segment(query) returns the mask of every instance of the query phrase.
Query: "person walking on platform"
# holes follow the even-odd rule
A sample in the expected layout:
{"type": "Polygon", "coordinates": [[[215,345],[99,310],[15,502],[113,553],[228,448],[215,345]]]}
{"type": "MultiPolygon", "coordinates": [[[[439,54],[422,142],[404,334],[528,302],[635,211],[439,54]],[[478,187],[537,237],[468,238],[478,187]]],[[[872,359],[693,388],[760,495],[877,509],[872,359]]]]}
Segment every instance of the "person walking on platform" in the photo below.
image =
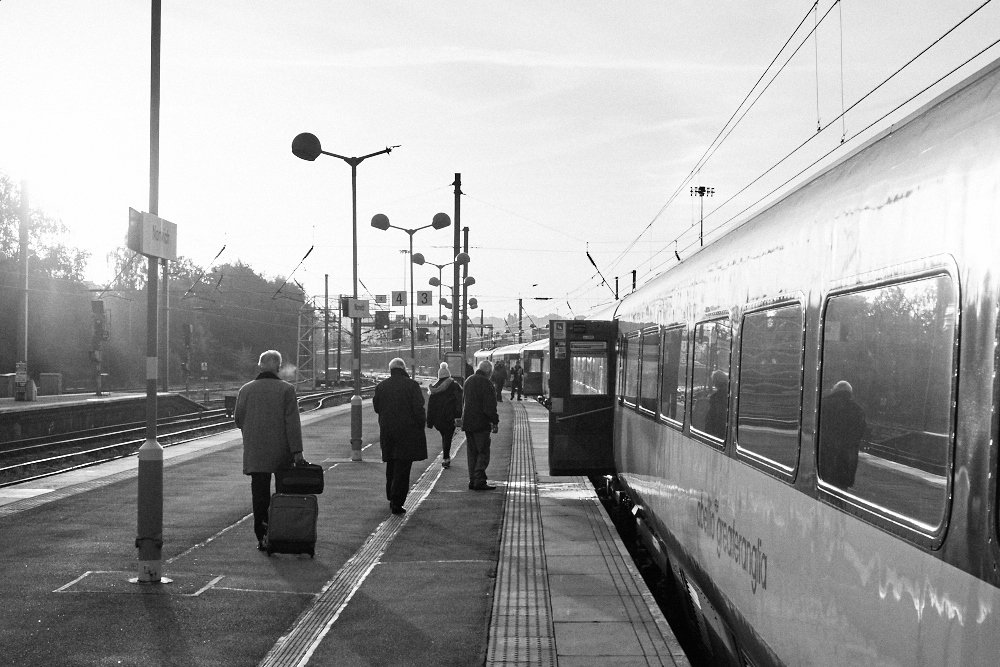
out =
{"type": "Polygon", "coordinates": [[[427,409],[427,428],[437,428],[441,435],[443,455],[442,464],[443,468],[449,468],[451,461],[450,454],[452,441],[456,427],[456,420],[461,416],[463,404],[463,389],[458,380],[452,378],[447,362],[442,362],[437,372],[438,380],[430,385],[427,409]]]}
{"type": "Polygon", "coordinates": [[[389,364],[390,377],[376,385],[372,402],[374,410],[378,415],[382,459],[386,464],[386,495],[392,514],[402,514],[406,511],[403,506],[410,486],[409,479],[412,462],[426,459],[428,455],[424,426],[426,422],[422,390],[419,384],[408,376],[405,363],[401,358],[393,358],[389,364]]]}
{"type": "Polygon", "coordinates": [[[517,395],[517,400],[522,401],[523,375],[523,370],[518,359],[510,372],[511,391],[510,396],[510,400],[514,400],[515,392],[517,395]]]}
{"type": "Polygon", "coordinates": [[[489,378],[493,385],[495,390],[496,402],[502,402],[502,392],[508,376],[507,370],[503,361],[498,361],[489,378]]]}
{"type": "Polygon", "coordinates": [[[243,472],[251,477],[251,488],[255,535],[258,541],[257,550],[264,550],[264,538],[266,534],[271,494],[271,477],[274,472],[293,463],[303,463],[301,426],[295,389],[293,385],[280,379],[277,374],[282,364],[281,353],[275,350],[267,350],[260,355],[258,366],[260,371],[254,380],[243,385],[238,393],[234,415],[235,423],[242,432],[244,449],[243,456],[243,472]]]}
{"type": "Polygon", "coordinates": [[[465,381],[464,400],[462,415],[462,427],[466,435],[466,446],[470,481],[468,489],[478,491],[493,490],[497,487],[487,484],[486,469],[490,460],[491,433],[497,433],[499,421],[497,406],[497,393],[490,379],[494,367],[487,359],[479,363],[477,372],[465,381]]]}

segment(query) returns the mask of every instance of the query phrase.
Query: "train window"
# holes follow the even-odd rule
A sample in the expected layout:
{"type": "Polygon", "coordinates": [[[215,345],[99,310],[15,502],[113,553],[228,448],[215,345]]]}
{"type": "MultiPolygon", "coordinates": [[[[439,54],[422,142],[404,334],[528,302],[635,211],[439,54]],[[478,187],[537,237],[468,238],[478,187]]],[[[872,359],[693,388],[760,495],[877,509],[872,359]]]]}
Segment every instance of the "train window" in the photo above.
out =
{"type": "Polygon", "coordinates": [[[738,408],[736,421],[738,449],[774,464],[788,473],[795,468],[799,452],[801,419],[803,346],[802,329],[803,309],[801,303],[749,313],[744,317],[741,332],[738,408]]]}
{"type": "Polygon", "coordinates": [[[639,355],[641,344],[640,340],[636,334],[635,336],[626,337],[625,358],[623,362],[624,378],[624,398],[625,402],[631,405],[636,405],[638,391],[639,363],[639,355]]]}
{"type": "Polygon", "coordinates": [[[702,322],[695,325],[693,340],[694,357],[693,362],[692,405],[692,428],[698,432],[718,440],[724,440],[728,424],[729,408],[729,375],[731,356],[731,325],[728,318],[718,320],[702,322]]]}
{"type": "Polygon", "coordinates": [[[627,365],[626,359],[627,355],[627,342],[624,336],[619,336],[618,341],[617,355],[618,359],[617,378],[617,392],[620,400],[624,397],[625,378],[627,365]]]}
{"type": "Polygon", "coordinates": [[[660,337],[658,329],[643,333],[641,337],[642,345],[640,372],[639,405],[644,410],[655,413],[657,409],[657,392],[659,376],[658,370],[660,346],[660,337]]]}
{"type": "Polygon", "coordinates": [[[687,369],[687,342],[686,331],[684,327],[665,329],[662,335],[662,351],[663,355],[660,397],[660,414],[664,419],[680,424],[684,421],[687,369]]]}
{"type": "Polygon", "coordinates": [[[819,418],[818,475],[824,484],[844,489],[895,517],[908,517],[919,531],[932,532],[942,526],[947,508],[951,434],[953,430],[954,356],[957,321],[957,291],[950,276],[940,275],[831,297],[827,303],[823,320],[822,389],[819,418]]]}
{"type": "Polygon", "coordinates": [[[608,360],[607,343],[603,341],[570,341],[569,345],[570,367],[570,387],[571,395],[607,395],[611,389],[608,385],[608,360]]]}

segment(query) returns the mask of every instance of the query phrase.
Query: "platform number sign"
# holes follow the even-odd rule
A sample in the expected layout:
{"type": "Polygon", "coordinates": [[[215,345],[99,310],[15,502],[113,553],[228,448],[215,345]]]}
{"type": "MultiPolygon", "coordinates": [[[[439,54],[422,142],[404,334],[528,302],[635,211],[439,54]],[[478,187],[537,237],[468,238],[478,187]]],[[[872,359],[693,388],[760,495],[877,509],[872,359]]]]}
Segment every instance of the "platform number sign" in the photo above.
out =
{"type": "Polygon", "coordinates": [[[416,306],[429,306],[433,305],[433,291],[429,290],[421,290],[416,292],[416,306]]]}
{"type": "Polygon", "coordinates": [[[407,295],[405,291],[395,291],[395,290],[391,292],[392,306],[397,307],[402,307],[407,305],[407,295]]]}

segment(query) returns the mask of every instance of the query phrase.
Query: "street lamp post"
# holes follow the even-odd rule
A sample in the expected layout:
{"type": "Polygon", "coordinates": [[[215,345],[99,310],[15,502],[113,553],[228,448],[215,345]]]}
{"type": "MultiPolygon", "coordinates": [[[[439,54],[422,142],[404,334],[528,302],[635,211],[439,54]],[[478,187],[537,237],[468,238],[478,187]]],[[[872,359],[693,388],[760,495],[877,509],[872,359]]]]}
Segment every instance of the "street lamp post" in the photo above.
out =
{"type": "Polygon", "coordinates": [[[700,186],[692,186],[690,189],[691,196],[698,196],[700,201],[700,219],[699,236],[699,246],[703,246],[703,214],[704,196],[712,196],[714,193],[714,187],[700,186]]]}
{"type": "Polygon", "coordinates": [[[442,339],[441,332],[442,313],[441,309],[443,300],[441,292],[443,276],[443,269],[448,266],[455,264],[463,265],[468,263],[470,259],[469,255],[464,252],[460,252],[452,262],[441,264],[426,261],[422,253],[415,253],[411,258],[414,264],[421,265],[428,264],[435,267],[439,270],[439,276],[436,278],[430,278],[429,285],[439,287],[439,296],[438,303],[439,307],[438,328],[438,339],[439,359],[443,357],[442,339]]]}
{"type": "MultiPolygon", "coordinates": [[[[308,161],[313,161],[321,154],[341,159],[351,167],[352,190],[352,246],[353,268],[353,299],[358,300],[358,255],[357,232],[357,187],[356,182],[357,166],[367,158],[389,153],[400,146],[388,146],[382,150],[359,157],[347,157],[322,150],[320,141],[314,134],[302,133],[293,138],[292,151],[295,156],[308,161]]],[[[361,461],[362,427],[361,370],[360,356],[361,338],[361,320],[357,317],[352,317],[352,370],[354,394],[351,399],[351,457],[353,461],[361,461]]]]}
{"type": "MultiPolygon", "coordinates": [[[[413,236],[416,232],[427,228],[442,229],[451,225],[451,219],[446,213],[440,212],[434,215],[430,224],[415,228],[404,228],[390,224],[389,219],[386,215],[379,213],[372,217],[371,226],[384,231],[392,228],[400,230],[408,234],[409,238],[409,255],[413,259],[413,236]]],[[[411,376],[415,378],[415,342],[414,319],[415,305],[413,297],[413,261],[410,265],[410,328],[411,350],[411,376]]]]}

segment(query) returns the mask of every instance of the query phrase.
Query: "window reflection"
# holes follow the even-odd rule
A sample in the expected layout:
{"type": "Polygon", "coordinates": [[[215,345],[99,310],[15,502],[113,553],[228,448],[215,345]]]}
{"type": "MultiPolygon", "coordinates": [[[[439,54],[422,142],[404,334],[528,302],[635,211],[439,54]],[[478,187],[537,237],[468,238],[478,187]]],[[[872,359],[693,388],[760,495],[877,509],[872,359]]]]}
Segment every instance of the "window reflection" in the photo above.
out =
{"type": "Polygon", "coordinates": [[[737,439],[740,449],[750,451],[789,470],[795,467],[799,452],[802,361],[802,305],[797,304],[745,315],[741,335],[739,398],[737,424],[737,439]]]}
{"type": "Polygon", "coordinates": [[[626,339],[625,358],[623,365],[624,375],[624,398],[626,402],[635,405],[637,400],[639,371],[639,361],[641,342],[638,337],[631,337],[626,339]]]}
{"type": "Polygon", "coordinates": [[[654,413],[657,408],[657,390],[659,382],[658,370],[660,337],[658,331],[653,331],[642,334],[641,370],[639,406],[654,413]]]}
{"type": "Polygon", "coordinates": [[[941,526],[946,509],[952,423],[952,402],[956,321],[956,293],[950,276],[943,275],[833,297],[829,300],[824,317],[822,373],[823,395],[821,399],[818,453],[819,476],[824,482],[843,488],[885,509],[907,516],[931,529],[941,526]]]}
{"type": "Polygon", "coordinates": [[[676,422],[683,422],[685,409],[685,386],[687,374],[687,340],[685,329],[681,327],[669,329],[663,332],[662,353],[663,357],[660,396],[660,411],[661,415],[676,422]]]}
{"type": "Polygon", "coordinates": [[[731,349],[731,327],[729,319],[698,323],[694,329],[694,349],[692,399],[692,425],[697,431],[718,439],[724,439],[728,423],[729,401],[729,376],[731,349]]]}

